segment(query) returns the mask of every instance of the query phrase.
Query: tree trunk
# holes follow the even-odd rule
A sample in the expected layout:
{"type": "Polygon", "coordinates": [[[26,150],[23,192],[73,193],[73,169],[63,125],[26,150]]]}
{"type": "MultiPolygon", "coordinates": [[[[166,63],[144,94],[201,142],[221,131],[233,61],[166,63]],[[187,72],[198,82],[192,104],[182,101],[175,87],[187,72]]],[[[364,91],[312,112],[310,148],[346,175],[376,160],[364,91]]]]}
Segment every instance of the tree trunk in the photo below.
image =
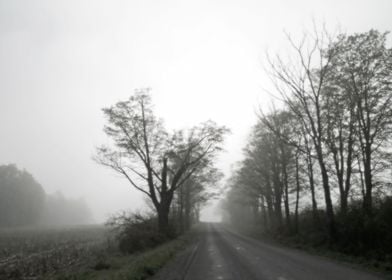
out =
{"type": "Polygon", "coordinates": [[[348,192],[347,194],[344,190],[340,195],[340,210],[342,215],[346,215],[348,207],[348,192]]]}
{"type": "Polygon", "coordinates": [[[365,196],[365,186],[363,172],[361,166],[361,161],[358,155],[357,158],[358,168],[360,180],[361,192],[362,194],[363,200],[364,202],[365,196]]]}
{"type": "Polygon", "coordinates": [[[282,222],[283,218],[281,204],[281,196],[279,197],[277,197],[275,203],[274,207],[275,217],[275,227],[280,228],[282,227],[282,222]]]}
{"type": "Polygon", "coordinates": [[[306,137],[304,137],[306,148],[306,158],[307,170],[309,182],[310,190],[311,190],[312,210],[313,218],[315,225],[319,225],[319,220],[318,209],[315,191],[314,175],[313,166],[313,162],[312,158],[311,149],[309,142],[306,137]]]}
{"type": "Polygon", "coordinates": [[[192,221],[191,220],[191,201],[190,186],[186,184],[184,187],[185,187],[185,195],[184,199],[185,207],[185,217],[184,222],[185,220],[184,226],[185,230],[188,230],[191,226],[192,221]]]}
{"type": "Polygon", "coordinates": [[[288,160],[286,155],[286,151],[284,146],[283,143],[280,143],[281,158],[280,158],[282,169],[283,180],[284,194],[284,201],[285,213],[287,229],[290,233],[292,229],[290,213],[289,198],[289,187],[287,170],[288,160]]]}
{"type": "Polygon", "coordinates": [[[262,217],[261,215],[262,219],[262,222],[264,229],[268,229],[268,223],[266,210],[265,205],[265,200],[263,195],[260,196],[261,211],[262,217]]]}
{"type": "Polygon", "coordinates": [[[329,237],[332,241],[337,239],[336,238],[336,233],[335,220],[330,190],[328,173],[325,165],[324,160],[323,154],[321,146],[318,146],[317,148],[316,146],[317,156],[321,172],[324,192],[326,208],[326,214],[328,230],[329,237]]]}
{"type": "Polygon", "coordinates": [[[284,185],[284,202],[286,221],[286,225],[289,232],[292,230],[290,213],[289,200],[288,180],[287,176],[288,177],[286,168],[287,168],[285,163],[283,166],[284,185]]]}
{"type": "Polygon", "coordinates": [[[270,230],[273,229],[275,225],[274,224],[275,220],[274,213],[274,209],[272,198],[272,191],[269,173],[267,171],[265,178],[266,185],[265,198],[267,206],[268,216],[268,228],[266,229],[270,230]]]}
{"type": "Polygon", "coordinates": [[[280,181],[280,177],[277,166],[276,167],[277,163],[276,162],[272,164],[273,166],[273,179],[274,199],[274,205],[275,223],[274,223],[276,228],[281,228],[282,226],[283,217],[282,212],[282,193],[283,187],[282,189],[282,184],[280,181]]]}
{"type": "Polygon", "coordinates": [[[341,211],[345,214],[347,213],[348,205],[348,197],[351,186],[352,165],[353,161],[353,152],[354,138],[353,140],[354,134],[354,120],[353,122],[354,114],[353,109],[351,109],[350,114],[350,120],[349,133],[347,150],[346,169],[346,174],[344,191],[345,195],[344,201],[344,205],[341,205],[343,211],[341,211]]]}
{"type": "Polygon", "coordinates": [[[289,204],[289,200],[288,187],[286,184],[285,189],[284,206],[285,207],[286,225],[289,232],[292,230],[291,225],[290,209],[289,204]]]}
{"type": "Polygon", "coordinates": [[[169,233],[169,208],[167,207],[160,207],[158,211],[157,210],[158,216],[158,229],[160,233],[167,234],[169,233]]]}
{"type": "Polygon", "coordinates": [[[197,203],[196,202],[195,209],[195,221],[198,222],[200,221],[200,205],[197,203]]]}
{"type": "Polygon", "coordinates": [[[339,137],[340,144],[339,145],[339,149],[338,149],[333,141],[335,141],[334,139],[330,140],[330,141],[329,145],[333,155],[333,161],[336,174],[339,192],[340,200],[340,211],[343,215],[346,213],[347,207],[347,201],[345,193],[344,177],[343,152],[342,153],[343,145],[340,132],[339,137]]]}
{"type": "Polygon", "coordinates": [[[178,208],[179,215],[179,226],[180,232],[184,232],[185,222],[186,217],[184,217],[184,213],[185,203],[184,199],[183,188],[181,188],[178,191],[179,210],[178,208]]]}
{"type": "Polygon", "coordinates": [[[170,234],[169,219],[170,208],[173,197],[173,192],[168,191],[166,192],[161,193],[161,200],[157,208],[158,220],[158,229],[160,233],[166,234],[170,234]]]}
{"type": "Polygon", "coordinates": [[[254,200],[252,204],[252,210],[253,220],[252,222],[256,225],[259,220],[259,211],[258,198],[254,199],[254,200]]]}
{"type": "Polygon", "coordinates": [[[298,233],[299,223],[299,201],[300,186],[299,169],[299,163],[298,154],[297,154],[295,159],[296,169],[296,193],[295,212],[295,227],[294,229],[296,234],[298,233]]]}
{"type": "Polygon", "coordinates": [[[368,153],[367,151],[367,157],[365,161],[364,159],[364,172],[365,190],[364,203],[364,207],[365,213],[369,216],[373,215],[372,214],[372,188],[373,190],[372,179],[371,160],[369,151],[368,153]]]}
{"type": "Polygon", "coordinates": [[[323,182],[324,196],[325,194],[326,211],[327,221],[329,236],[332,240],[336,240],[336,234],[335,221],[333,207],[330,190],[329,183],[328,175],[325,167],[324,164],[321,164],[321,171],[323,182]]]}

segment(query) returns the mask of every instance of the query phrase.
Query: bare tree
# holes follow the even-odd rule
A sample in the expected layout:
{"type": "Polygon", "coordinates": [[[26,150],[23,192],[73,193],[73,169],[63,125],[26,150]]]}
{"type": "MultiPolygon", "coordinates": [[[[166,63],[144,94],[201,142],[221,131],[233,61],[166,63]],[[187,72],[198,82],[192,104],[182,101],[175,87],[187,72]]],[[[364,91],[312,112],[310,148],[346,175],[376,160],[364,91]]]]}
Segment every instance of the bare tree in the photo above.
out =
{"type": "Polygon", "coordinates": [[[203,205],[212,199],[218,197],[220,190],[218,186],[219,181],[223,178],[223,174],[217,168],[204,168],[194,174],[184,183],[183,187],[179,188],[176,193],[176,199],[178,220],[181,231],[188,230],[193,222],[197,222],[200,215],[199,211],[202,205],[203,205]]]}
{"type": "Polygon", "coordinates": [[[164,128],[161,120],[157,119],[153,113],[151,99],[148,90],[139,90],[126,101],[121,101],[110,107],[103,109],[108,122],[105,128],[105,132],[114,142],[114,147],[99,147],[95,158],[97,162],[114,170],[124,176],[133,187],[146,195],[152,202],[157,212],[159,229],[163,232],[167,232],[169,228],[169,212],[175,191],[183,186],[192,175],[199,170],[212,167],[214,158],[222,148],[223,137],[229,131],[225,127],[221,127],[210,121],[195,127],[188,131],[180,130],[169,135],[164,128]]]}
{"type": "Polygon", "coordinates": [[[336,232],[334,212],[331,196],[331,188],[329,180],[327,165],[327,159],[324,151],[325,147],[324,138],[326,134],[326,121],[322,109],[322,96],[326,82],[326,78],[330,70],[331,62],[336,55],[335,49],[325,52],[326,47],[331,44],[331,40],[326,32],[315,32],[312,39],[306,36],[299,44],[295,44],[289,36],[289,41],[296,55],[296,62],[285,62],[279,55],[274,59],[269,58],[270,75],[277,91],[279,92],[288,108],[293,112],[301,123],[304,129],[311,140],[314,147],[321,174],[323,186],[329,234],[332,239],[336,238],[336,232]]]}
{"type": "Polygon", "coordinates": [[[345,94],[345,98],[351,102],[354,106],[357,130],[358,129],[359,149],[363,166],[363,172],[365,188],[364,189],[364,207],[367,213],[371,215],[372,209],[372,195],[374,184],[374,173],[376,162],[375,156],[385,145],[386,141],[391,134],[392,104],[392,49],[386,47],[386,37],[387,33],[381,33],[374,30],[365,33],[350,35],[352,36],[341,35],[338,41],[332,49],[339,54],[332,61],[332,66],[334,70],[339,75],[334,75],[336,82],[345,94]]]}
{"type": "Polygon", "coordinates": [[[336,56],[331,64],[331,71],[328,72],[326,85],[322,97],[323,101],[322,104],[326,122],[326,130],[325,143],[329,153],[332,155],[332,160],[334,168],[331,170],[336,176],[340,197],[340,210],[342,214],[346,214],[348,205],[348,197],[352,183],[351,178],[353,171],[354,157],[356,152],[355,148],[358,139],[356,129],[355,103],[351,97],[346,94],[344,84],[340,82],[342,74],[334,64],[336,56]]]}

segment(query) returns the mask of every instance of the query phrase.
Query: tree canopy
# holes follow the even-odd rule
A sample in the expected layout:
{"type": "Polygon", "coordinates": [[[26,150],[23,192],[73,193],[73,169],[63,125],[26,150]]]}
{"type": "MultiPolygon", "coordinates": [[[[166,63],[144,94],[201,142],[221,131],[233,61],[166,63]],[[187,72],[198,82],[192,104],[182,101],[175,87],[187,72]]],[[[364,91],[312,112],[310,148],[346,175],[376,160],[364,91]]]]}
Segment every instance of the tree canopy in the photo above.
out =
{"type": "Polygon", "coordinates": [[[0,167],[0,226],[11,226],[32,225],[38,222],[44,209],[45,199],[45,193],[42,187],[34,178],[31,174],[24,170],[20,170],[14,165],[5,165],[0,167]]]}
{"type": "Polygon", "coordinates": [[[107,120],[107,124],[104,129],[105,133],[113,140],[113,146],[109,147],[105,146],[98,148],[97,154],[95,158],[97,162],[114,170],[124,176],[134,188],[145,194],[152,202],[157,212],[159,220],[159,226],[162,231],[166,231],[169,223],[168,216],[175,191],[181,188],[191,177],[202,170],[207,170],[213,168],[215,156],[222,150],[222,143],[228,129],[209,121],[193,127],[188,130],[178,130],[170,132],[164,128],[163,121],[155,116],[149,90],[138,90],[128,100],[119,102],[114,105],[103,110],[107,120]]]}

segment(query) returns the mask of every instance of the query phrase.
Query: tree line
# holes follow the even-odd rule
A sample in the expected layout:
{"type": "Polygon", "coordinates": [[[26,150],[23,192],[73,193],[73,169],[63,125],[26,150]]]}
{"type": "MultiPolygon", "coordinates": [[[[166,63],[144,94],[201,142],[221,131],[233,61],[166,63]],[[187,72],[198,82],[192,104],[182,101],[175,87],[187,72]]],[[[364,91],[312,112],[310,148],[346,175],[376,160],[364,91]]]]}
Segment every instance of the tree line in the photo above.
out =
{"type": "Polygon", "coordinates": [[[91,213],[87,205],[83,199],[67,199],[59,192],[52,194],[46,194],[43,188],[28,171],[18,169],[16,165],[0,165],[0,227],[43,226],[82,224],[92,223],[92,218],[91,213]]]}
{"type": "Polygon", "coordinates": [[[278,97],[281,105],[267,113],[259,111],[257,123],[252,130],[244,152],[245,158],[240,162],[229,183],[230,187],[224,205],[231,220],[235,223],[261,225],[265,231],[295,235],[316,232],[331,244],[353,245],[354,249],[392,246],[391,229],[392,222],[391,179],[392,147],[391,143],[392,113],[392,49],[387,46],[387,33],[371,30],[364,33],[331,35],[325,31],[308,33],[298,44],[288,36],[292,52],[287,56],[279,55],[273,56],[269,55],[266,70],[274,86],[273,94],[278,97]]]}

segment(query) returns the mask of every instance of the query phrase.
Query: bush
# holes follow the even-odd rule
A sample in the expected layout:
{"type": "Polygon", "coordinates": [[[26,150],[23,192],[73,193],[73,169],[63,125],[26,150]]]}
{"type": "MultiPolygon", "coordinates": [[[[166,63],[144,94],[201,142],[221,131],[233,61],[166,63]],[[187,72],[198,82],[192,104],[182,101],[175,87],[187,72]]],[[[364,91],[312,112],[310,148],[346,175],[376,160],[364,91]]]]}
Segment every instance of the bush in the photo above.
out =
{"type": "Polygon", "coordinates": [[[299,227],[297,232],[281,228],[263,232],[263,236],[267,237],[292,246],[314,250],[315,249],[319,252],[336,252],[355,257],[361,262],[366,261],[373,267],[379,268],[386,271],[392,271],[392,196],[387,196],[382,198],[375,198],[371,215],[365,213],[363,206],[363,201],[359,200],[350,202],[346,213],[337,211],[335,218],[337,235],[335,240],[330,239],[328,235],[326,215],[325,210],[319,210],[316,218],[313,214],[312,209],[308,208],[303,209],[299,214],[299,227]]]}
{"type": "Polygon", "coordinates": [[[307,244],[318,247],[319,246],[324,246],[328,245],[328,235],[326,225],[325,211],[319,209],[317,213],[317,218],[315,218],[314,214],[311,208],[305,208],[299,215],[299,227],[297,235],[298,235],[302,243],[307,244]]]}
{"type": "Polygon", "coordinates": [[[347,212],[345,215],[338,213],[337,218],[339,233],[338,248],[345,253],[364,256],[370,258],[374,258],[383,261],[388,255],[392,254],[392,197],[388,197],[374,204],[373,215],[370,217],[364,213],[361,201],[351,203],[347,212]]]}
{"type": "Polygon", "coordinates": [[[132,213],[130,214],[122,213],[109,219],[107,225],[111,226],[115,232],[120,251],[124,253],[133,253],[147,249],[152,248],[169,240],[170,237],[158,231],[156,217],[151,215],[147,215],[139,213],[132,213]]]}

